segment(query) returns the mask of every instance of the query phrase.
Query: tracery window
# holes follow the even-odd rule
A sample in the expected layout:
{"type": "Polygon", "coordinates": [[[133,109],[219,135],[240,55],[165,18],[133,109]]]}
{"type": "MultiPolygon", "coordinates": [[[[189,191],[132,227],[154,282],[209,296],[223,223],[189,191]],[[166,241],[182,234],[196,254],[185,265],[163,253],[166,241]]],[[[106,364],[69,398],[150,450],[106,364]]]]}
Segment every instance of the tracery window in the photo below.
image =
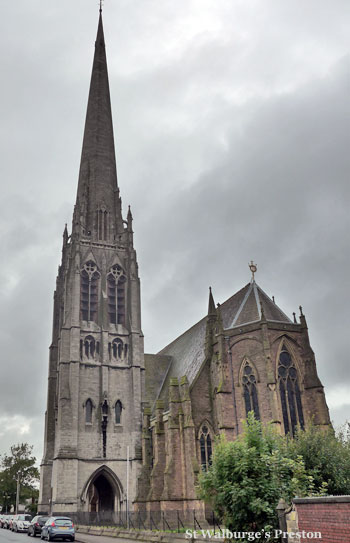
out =
{"type": "Polygon", "coordinates": [[[98,280],[100,276],[96,265],[93,261],[89,261],[85,263],[81,272],[81,319],[87,321],[96,321],[98,301],[98,280]]]}
{"type": "Polygon", "coordinates": [[[121,400],[118,400],[115,405],[115,423],[117,424],[121,424],[122,409],[122,405],[120,401],[121,400]]]}
{"type": "Polygon", "coordinates": [[[294,437],[297,426],[300,425],[301,429],[304,429],[304,419],[301,398],[300,389],[298,381],[298,373],[292,358],[284,344],[279,356],[278,373],[279,386],[282,410],[284,424],[285,434],[291,433],[294,437]]]}
{"type": "Polygon", "coordinates": [[[125,294],[126,280],[123,269],[117,264],[112,267],[107,279],[109,323],[113,324],[125,324],[125,310],[126,298],[125,294]]]}
{"type": "Polygon", "coordinates": [[[256,419],[260,420],[259,406],[258,402],[257,387],[257,382],[255,374],[251,365],[247,361],[244,366],[242,378],[243,393],[246,412],[246,416],[251,411],[253,411],[256,419]]]}
{"type": "Polygon", "coordinates": [[[92,359],[96,358],[96,355],[99,355],[99,350],[100,345],[98,341],[94,341],[96,340],[90,335],[85,337],[85,339],[80,341],[80,357],[82,361],[84,358],[88,359],[92,359]]]}
{"type": "Polygon", "coordinates": [[[203,472],[208,470],[212,460],[212,442],[208,427],[205,423],[201,428],[200,433],[199,441],[200,445],[200,449],[201,465],[203,472]]]}
{"type": "Polygon", "coordinates": [[[91,424],[92,422],[92,417],[93,405],[91,399],[89,399],[86,401],[85,408],[85,423],[91,424]]]}
{"type": "Polygon", "coordinates": [[[116,359],[121,359],[123,354],[123,343],[121,339],[117,338],[114,340],[113,341],[112,345],[112,349],[113,357],[116,359]]]}

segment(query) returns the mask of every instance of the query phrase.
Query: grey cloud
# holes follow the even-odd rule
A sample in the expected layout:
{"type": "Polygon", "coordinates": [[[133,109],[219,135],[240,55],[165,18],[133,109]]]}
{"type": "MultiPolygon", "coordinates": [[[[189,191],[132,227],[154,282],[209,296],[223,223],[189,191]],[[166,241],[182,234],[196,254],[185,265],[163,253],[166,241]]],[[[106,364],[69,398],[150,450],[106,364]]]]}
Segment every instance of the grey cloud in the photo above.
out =
{"type": "MultiPolygon", "coordinates": [[[[195,0],[171,0],[142,2],[135,0],[105,3],[105,29],[115,127],[119,182],[124,204],[131,203],[142,284],[144,332],[147,352],[157,351],[205,314],[209,283],[213,288],[216,301],[223,301],[249,281],[248,259],[258,261],[258,281],[289,315],[302,303],[306,312],[311,339],[326,392],[349,383],[346,336],[348,317],[349,220],[348,216],[349,184],[349,2],[344,0],[296,2],[242,2],[201,0],[200,8],[195,0]]],[[[0,105],[1,184],[0,227],[3,235],[0,280],[1,356],[0,415],[15,422],[1,439],[1,451],[24,436],[41,452],[53,294],[64,222],[70,223],[76,188],[97,17],[82,1],[45,2],[20,0],[6,5],[6,16],[0,20],[2,86],[0,105]],[[23,424],[32,426],[31,434],[20,434],[23,424]]],[[[330,411],[338,423],[346,417],[346,405],[330,411]]]]}

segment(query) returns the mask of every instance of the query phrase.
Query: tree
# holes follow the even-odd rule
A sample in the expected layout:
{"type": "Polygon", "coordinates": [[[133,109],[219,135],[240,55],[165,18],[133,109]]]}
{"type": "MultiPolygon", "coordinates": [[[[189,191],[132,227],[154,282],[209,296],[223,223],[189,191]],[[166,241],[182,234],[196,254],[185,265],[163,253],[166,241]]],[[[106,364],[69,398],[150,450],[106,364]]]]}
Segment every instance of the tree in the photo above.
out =
{"type": "Polygon", "coordinates": [[[287,453],[290,458],[295,458],[302,456],[308,474],[312,476],[317,487],[323,483],[327,483],[327,493],[333,495],[350,494],[350,452],[349,429],[347,424],[336,433],[331,427],[327,429],[320,429],[314,425],[311,425],[303,431],[299,429],[296,434],[294,439],[289,439],[287,443],[287,453]]]}
{"type": "Polygon", "coordinates": [[[270,530],[278,527],[276,509],[279,499],[283,498],[289,503],[295,495],[302,496],[315,494],[315,487],[313,479],[306,471],[302,457],[297,455],[293,458],[288,457],[288,452],[284,438],[276,433],[271,426],[264,426],[254,418],[253,412],[248,414],[243,433],[234,442],[227,442],[222,436],[216,443],[212,464],[208,471],[201,474],[199,478],[199,491],[200,497],[209,502],[221,518],[225,526],[231,530],[250,531],[270,530]]]}
{"type": "Polygon", "coordinates": [[[34,495],[36,490],[35,485],[39,479],[39,470],[35,467],[36,459],[32,454],[33,447],[26,443],[11,446],[11,451],[10,455],[2,455],[0,462],[1,469],[0,474],[0,500],[3,510],[9,511],[11,506],[15,507],[16,501],[17,479],[19,480],[20,488],[20,501],[30,498],[34,495]]]}

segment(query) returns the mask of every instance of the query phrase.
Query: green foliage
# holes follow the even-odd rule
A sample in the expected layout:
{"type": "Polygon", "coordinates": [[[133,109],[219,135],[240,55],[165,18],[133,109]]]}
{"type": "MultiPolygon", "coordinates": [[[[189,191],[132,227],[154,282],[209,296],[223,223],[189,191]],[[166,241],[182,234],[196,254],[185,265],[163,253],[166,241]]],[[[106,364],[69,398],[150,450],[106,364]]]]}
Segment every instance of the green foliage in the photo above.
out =
{"type": "Polygon", "coordinates": [[[248,416],[243,433],[234,442],[228,442],[222,437],[218,439],[215,446],[212,465],[208,472],[201,474],[199,478],[199,496],[209,502],[222,520],[227,528],[246,531],[278,528],[276,509],[279,499],[283,498],[288,503],[295,496],[305,496],[323,491],[322,488],[317,488],[311,475],[307,473],[302,457],[297,454],[292,458],[288,456],[288,449],[285,438],[276,434],[271,426],[264,426],[254,418],[252,411],[248,416]]]}
{"type": "Polygon", "coordinates": [[[327,486],[327,494],[331,495],[350,494],[350,440],[345,427],[336,434],[332,428],[322,430],[311,424],[305,431],[299,430],[294,439],[288,439],[287,446],[288,456],[294,459],[300,455],[303,459],[307,471],[313,478],[316,486],[320,487],[322,484],[327,486]]]}
{"type": "Polygon", "coordinates": [[[39,472],[35,465],[36,459],[32,454],[33,447],[26,443],[11,446],[11,451],[9,455],[2,455],[0,462],[1,469],[0,474],[0,501],[3,511],[10,511],[11,506],[15,507],[16,501],[17,478],[19,478],[20,486],[20,503],[29,498],[36,499],[37,489],[35,486],[39,479],[39,472]]]}

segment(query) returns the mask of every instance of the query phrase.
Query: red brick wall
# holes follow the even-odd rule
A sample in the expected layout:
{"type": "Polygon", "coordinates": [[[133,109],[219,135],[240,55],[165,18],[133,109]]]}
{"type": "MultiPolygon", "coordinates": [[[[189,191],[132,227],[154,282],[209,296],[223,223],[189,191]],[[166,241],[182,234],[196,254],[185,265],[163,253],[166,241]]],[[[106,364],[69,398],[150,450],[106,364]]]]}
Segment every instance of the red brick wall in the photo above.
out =
{"type": "MultiPolygon", "coordinates": [[[[321,532],[321,539],[314,538],[315,541],[320,541],[323,543],[350,543],[350,496],[343,496],[341,497],[335,497],[315,498],[295,500],[295,506],[297,511],[299,532],[321,532]]],[[[298,540],[302,543],[310,541],[310,537],[298,540]]]]}

